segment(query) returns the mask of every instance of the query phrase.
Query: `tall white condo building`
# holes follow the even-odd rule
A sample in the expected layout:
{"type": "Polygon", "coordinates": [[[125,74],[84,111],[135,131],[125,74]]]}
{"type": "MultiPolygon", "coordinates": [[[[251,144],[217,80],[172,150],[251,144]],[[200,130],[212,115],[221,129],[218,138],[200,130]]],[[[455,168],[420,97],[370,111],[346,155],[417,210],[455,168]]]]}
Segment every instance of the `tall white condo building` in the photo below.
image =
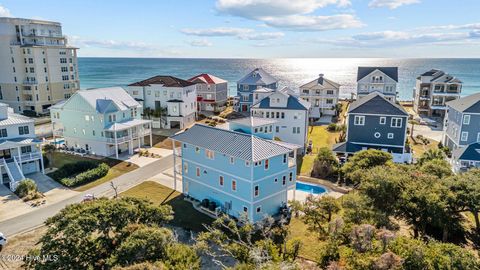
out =
{"type": "Polygon", "coordinates": [[[40,20],[0,17],[0,102],[7,103],[17,112],[34,111],[39,114],[46,114],[51,105],[68,98],[80,87],[79,83],[77,57],[76,48],[67,45],[67,39],[62,33],[61,23],[40,20]]]}

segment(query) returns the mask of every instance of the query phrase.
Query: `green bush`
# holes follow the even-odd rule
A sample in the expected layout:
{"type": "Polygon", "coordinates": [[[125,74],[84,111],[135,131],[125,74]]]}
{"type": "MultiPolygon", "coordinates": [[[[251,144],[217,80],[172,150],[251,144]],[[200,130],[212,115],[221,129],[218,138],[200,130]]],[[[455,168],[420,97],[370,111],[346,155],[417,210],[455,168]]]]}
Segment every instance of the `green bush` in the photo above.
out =
{"type": "Polygon", "coordinates": [[[70,177],[77,174],[96,168],[98,166],[97,163],[90,161],[77,161],[79,162],[65,164],[53,173],[49,174],[53,179],[57,180],[57,181],[61,179],[70,177]]]}
{"type": "Polygon", "coordinates": [[[21,180],[16,189],[14,193],[21,198],[23,198],[29,195],[29,194],[33,194],[39,191],[38,190],[36,183],[31,179],[27,179],[29,178],[22,180],[21,180]]]}
{"type": "Polygon", "coordinates": [[[327,130],[332,132],[337,131],[337,125],[334,123],[330,123],[327,128],[327,130]]]}
{"type": "Polygon", "coordinates": [[[73,187],[87,183],[98,179],[105,176],[108,172],[110,168],[106,163],[101,163],[101,164],[94,168],[85,171],[80,173],[73,177],[66,177],[61,179],[60,182],[64,185],[69,187],[73,187]]]}

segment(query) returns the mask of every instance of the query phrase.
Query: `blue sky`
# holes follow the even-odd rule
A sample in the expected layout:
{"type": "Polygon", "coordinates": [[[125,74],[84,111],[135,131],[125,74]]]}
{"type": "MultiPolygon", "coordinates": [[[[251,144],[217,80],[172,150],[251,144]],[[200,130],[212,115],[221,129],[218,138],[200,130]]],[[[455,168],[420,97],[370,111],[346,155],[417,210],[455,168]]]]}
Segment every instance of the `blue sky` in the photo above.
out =
{"type": "Polygon", "coordinates": [[[476,0],[265,0],[140,0],[133,1],[94,0],[0,0],[0,16],[8,16],[52,20],[62,22],[64,34],[68,36],[71,44],[80,47],[79,56],[144,57],[228,57],[271,58],[306,57],[480,57],[480,1],[476,0]]]}

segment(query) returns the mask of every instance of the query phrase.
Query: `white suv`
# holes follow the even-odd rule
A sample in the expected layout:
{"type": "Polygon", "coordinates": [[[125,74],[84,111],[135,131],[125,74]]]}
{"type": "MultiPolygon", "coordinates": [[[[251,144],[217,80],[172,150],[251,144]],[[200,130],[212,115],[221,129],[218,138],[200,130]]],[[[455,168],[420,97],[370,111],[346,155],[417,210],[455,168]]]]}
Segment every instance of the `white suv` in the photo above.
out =
{"type": "Polygon", "coordinates": [[[0,252],[6,244],[7,243],[7,239],[4,237],[3,233],[0,232],[0,252]]]}

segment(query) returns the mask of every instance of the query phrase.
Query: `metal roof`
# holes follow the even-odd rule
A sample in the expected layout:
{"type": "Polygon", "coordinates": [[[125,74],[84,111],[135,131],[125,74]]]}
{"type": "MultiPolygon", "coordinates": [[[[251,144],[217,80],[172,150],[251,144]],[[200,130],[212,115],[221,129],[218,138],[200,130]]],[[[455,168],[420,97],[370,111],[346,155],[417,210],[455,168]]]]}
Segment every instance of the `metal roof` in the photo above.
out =
{"type": "Polygon", "coordinates": [[[447,102],[446,105],[456,110],[456,111],[463,112],[480,113],[480,93],[476,93],[471,95],[447,102]]]}
{"type": "Polygon", "coordinates": [[[121,122],[114,123],[106,127],[105,130],[112,131],[116,131],[123,130],[136,126],[152,122],[151,120],[135,119],[131,119],[133,120],[129,120],[121,122]]]}
{"type": "Polygon", "coordinates": [[[294,148],[290,148],[283,144],[271,140],[263,139],[253,135],[208,126],[200,124],[196,124],[188,129],[175,135],[170,137],[174,140],[190,144],[244,160],[254,161],[258,161],[270,158],[276,156],[286,154],[294,150],[294,148]]]}
{"type": "Polygon", "coordinates": [[[238,124],[252,127],[265,125],[277,123],[279,121],[277,121],[273,119],[256,117],[245,117],[243,118],[235,119],[229,121],[233,123],[238,123],[238,124]]]}
{"type": "Polygon", "coordinates": [[[376,70],[378,70],[382,72],[389,77],[397,82],[398,82],[398,67],[358,67],[357,78],[357,82],[362,79],[376,70]]]}
{"type": "Polygon", "coordinates": [[[349,106],[348,113],[378,114],[379,115],[391,115],[408,116],[408,114],[403,107],[396,103],[393,103],[384,98],[383,95],[376,92],[373,92],[366,96],[359,99],[354,102],[349,106]]]}
{"type": "Polygon", "coordinates": [[[263,86],[272,84],[277,82],[279,81],[261,68],[256,68],[253,70],[238,81],[238,84],[258,85],[262,85],[263,86]]]}
{"type": "Polygon", "coordinates": [[[207,84],[213,84],[226,83],[227,81],[213,75],[204,73],[202,74],[200,74],[189,79],[187,80],[190,82],[197,83],[200,81],[207,84]]]}
{"type": "Polygon", "coordinates": [[[34,122],[34,120],[28,117],[18,114],[14,113],[9,110],[7,114],[9,116],[5,119],[1,119],[0,122],[0,126],[4,127],[5,126],[20,124],[26,124],[34,122]]]}

